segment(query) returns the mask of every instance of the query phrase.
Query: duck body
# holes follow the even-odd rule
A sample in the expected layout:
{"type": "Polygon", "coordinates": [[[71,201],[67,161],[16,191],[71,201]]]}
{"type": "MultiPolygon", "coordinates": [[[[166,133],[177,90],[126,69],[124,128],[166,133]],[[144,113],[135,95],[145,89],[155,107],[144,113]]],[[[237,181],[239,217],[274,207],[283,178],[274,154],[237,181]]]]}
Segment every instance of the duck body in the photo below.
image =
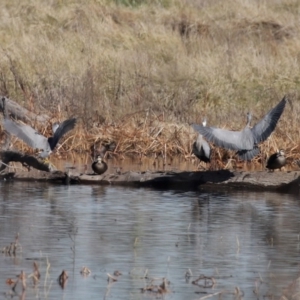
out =
{"type": "Polygon", "coordinates": [[[96,160],[92,163],[92,168],[95,173],[99,175],[103,174],[104,173],[107,171],[108,167],[107,163],[104,161],[103,160],[101,156],[98,156],[96,160]]]}
{"type": "Polygon", "coordinates": [[[266,168],[271,169],[269,170],[281,169],[286,163],[286,159],[285,154],[283,150],[279,150],[279,151],[273,154],[268,158],[266,168]]]}

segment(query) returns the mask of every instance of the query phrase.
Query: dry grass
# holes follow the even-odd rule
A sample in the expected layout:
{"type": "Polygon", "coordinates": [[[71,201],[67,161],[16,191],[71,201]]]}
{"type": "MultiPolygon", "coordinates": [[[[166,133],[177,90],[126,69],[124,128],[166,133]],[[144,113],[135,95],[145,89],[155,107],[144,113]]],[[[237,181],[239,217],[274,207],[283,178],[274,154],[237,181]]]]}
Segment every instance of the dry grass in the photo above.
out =
{"type": "Polygon", "coordinates": [[[287,149],[288,155],[298,156],[299,150],[298,116],[300,111],[299,101],[300,81],[299,71],[300,31],[298,16],[300,5],[298,0],[259,1],[235,0],[190,0],[160,1],[106,0],[81,2],[77,0],[61,1],[27,1],[19,5],[19,1],[3,0],[0,4],[2,14],[0,24],[0,94],[8,96],[36,112],[46,112],[56,118],[61,119],[74,114],[83,120],[72,141],[76,150],[87,150],[95,139],[115,140],[118,145],[116,151],[175,155],[180,154],[188,155],[195,135],[187,124],[193,122],[200,122],[204,115],[208,116],[209,125],[238,129],[244,127],[246,111],[251,110],[258,119],[287,93],[293,101],[293,109],[287,108],[274,135],[262,148],[266,154],[278,148],[287,149]]]}

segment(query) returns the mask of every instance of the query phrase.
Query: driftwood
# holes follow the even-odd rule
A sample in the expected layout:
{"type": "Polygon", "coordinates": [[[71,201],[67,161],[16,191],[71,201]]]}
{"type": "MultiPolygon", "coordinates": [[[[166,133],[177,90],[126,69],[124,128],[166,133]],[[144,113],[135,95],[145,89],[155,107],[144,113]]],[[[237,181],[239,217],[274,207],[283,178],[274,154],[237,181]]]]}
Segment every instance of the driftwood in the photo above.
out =
{"type": "Polygon", "coordinates": [[[69,169],[68,172],[56,171],[50,171],[48,165],[41,162],[34,157],[10,151],[1,151],[2,161],[18,161],[39,170],[22,171],[12,172],[0,175],[0,179],[22,181],[34,181],[55,182],[67,184],[71,183],[82,184],[113,185],[117,185],[137,187],[150,187],[162,189],[177,189],[184,190],[213,189],[213,190],[225,188],[226,189],[234,188],[256,190],[264,190],[293,193],[298,193],[300,184],[300,171],[275,172],[259,171],[254,172],[222,170],[216,171],[204,171],[190,172],[186,171],[170,172],[157,171],[151,172],[134,172],[130,171],[121,173],[120,172],[112,174],[108,173],[102,175],[86,174],[81,174],[73,169],[69,169]]]}
{"type": "Polygon", "coordinates": [[[50,117],[44,114],[36,114],[32,112],[23,107],[16,102],[6,97],[2,96],[0,96],[0,110],[2,113],[3,109],[3,103],[2,99],[5,98],[6,106],[6,108],[8,115],[12,116],[14,119],[23,121],[24,123],[28,124],[37,122],[39,124],[47,123],[50,119],[50,117]]]}
{"type": "Polygon", "coordinates": [[[174,189],[187,190],[208,189],[235,188],[257,190],[268,190],[295,193],[299,191],[300,177],[300,171],[276,172],[259,171],[255,172],[238,172],[227,170],[221,170],[217,171],[204,171],[190,172],[186,171],[170,172],[127,172],[119,174],[90,175],[76,174],[70,176],[70,178],[77,178],[78,182],[85,184],[93,184],[91,183],[144,187],[150,187],[164,189],[174,189]]]}
{"type": "Polygon", "coordinates": [[[20,152],[6,150],[8,151],[0,151],[0,155],[2,163],[0,161],[1,165],[0,168],[0,172],[4,170],[10,162],[19,162],[25,167],[29,170],[31,166],[32,167],[38,170],[49,172],[52,170],[50,165],[38,159],[33,156],[24,154],[20,152]]]}

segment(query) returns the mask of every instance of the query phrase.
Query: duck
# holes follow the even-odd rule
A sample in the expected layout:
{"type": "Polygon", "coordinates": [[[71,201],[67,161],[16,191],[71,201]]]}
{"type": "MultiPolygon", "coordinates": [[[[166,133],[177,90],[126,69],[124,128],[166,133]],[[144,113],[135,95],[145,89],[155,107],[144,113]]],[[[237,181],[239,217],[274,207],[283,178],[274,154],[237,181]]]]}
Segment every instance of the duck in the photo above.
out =
{"type": "Polygon", "coordinates": [[[281,169],[286,163],[286,159],[284,150],[280,149],[280,150],[273,154],[268,158],[266,168],[268,168],[270,170],[281,169]]]}
{"type": "Polygon", "coordinates": [[[92,164],[92,168],[95,173],[99,175],[101,175],[107,171],[108,167],[107,163],[106,163],[100,155],[98,155],[96,159],[92,164]]]}

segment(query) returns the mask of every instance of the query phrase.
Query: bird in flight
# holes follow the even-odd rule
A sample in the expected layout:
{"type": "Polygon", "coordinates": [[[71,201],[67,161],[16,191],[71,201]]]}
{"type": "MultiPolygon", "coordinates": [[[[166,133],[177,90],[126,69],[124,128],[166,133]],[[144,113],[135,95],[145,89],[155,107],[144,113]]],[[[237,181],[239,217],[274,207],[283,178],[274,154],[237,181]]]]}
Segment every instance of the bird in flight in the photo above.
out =
{"type": "Polygon", "coordinates": [[[35,130],[35,129],[28,125],[18,123],[15,121],[7,117],[5,111],[5,98],[3,98],[3,106],[4,116],[3,125],[6,131],[22,140],[31,147],[35,149],[40,149],[39,156],[44,159],[45,159],[49,156],[56,146],[63,135],[64,135],[75,127],[76,123],[76,118],[71,118],[66,120],[59,124],[53,124],[53,136],[47,138],[35,130]]]}
{"type": "Polygon", "coordinates": [[[214,127],[207,127],[195,124],[192,124],[192,127],[202,135],[207,140],[222,148],[233,150],[237,150],[237,154],[241,160],[250,160],[254,157],[259,154],[258,144],[266,140],[271,134],[274,130],[284,110],[287,101],[287,97],[285,95],[284,98],[261,119],[254,127],[250,128],[250,124],[252,116],[249,112],[247,115],[247,119],[248,119],[246,127],[240,131],[232,131],[214,127]]]}

